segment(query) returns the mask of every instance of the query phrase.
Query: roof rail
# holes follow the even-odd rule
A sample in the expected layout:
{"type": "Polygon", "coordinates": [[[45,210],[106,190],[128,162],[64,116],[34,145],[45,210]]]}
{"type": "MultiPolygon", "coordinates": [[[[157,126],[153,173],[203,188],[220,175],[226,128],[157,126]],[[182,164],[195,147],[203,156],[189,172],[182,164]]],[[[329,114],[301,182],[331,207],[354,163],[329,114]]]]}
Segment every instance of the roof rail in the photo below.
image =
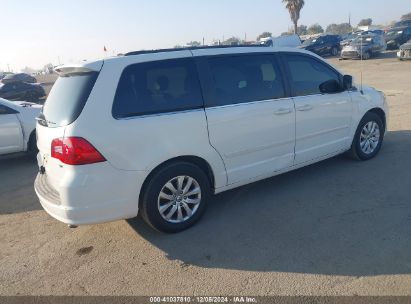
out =
{"type": "Polygon", "coordinates": [[[176,48],[160,49],[150,50],[146,50],[134,51],[123,54],[121,55],[128,56],[139,55],[144,54],[148,54],[166,52],[171,52],[189,50],[210,49],[223,49],[227,48],[246,47],[267,47],[264,45],[259,44],[251,45],[247,45],[249,44],[245,45],[228,45],[208,46],[190,47],[176,48]]]}

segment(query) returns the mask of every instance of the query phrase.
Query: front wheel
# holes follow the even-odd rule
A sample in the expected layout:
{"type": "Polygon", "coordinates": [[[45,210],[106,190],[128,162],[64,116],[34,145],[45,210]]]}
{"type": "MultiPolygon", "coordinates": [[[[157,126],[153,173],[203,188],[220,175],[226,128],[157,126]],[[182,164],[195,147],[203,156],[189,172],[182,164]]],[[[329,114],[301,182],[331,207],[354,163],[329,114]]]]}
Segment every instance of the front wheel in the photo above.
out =
{"type": "Polygon", "coordinates": [[[211,187],[207,175],[199,168],[191,163],[181,162],[176,162],[161,169],[151,177],[143,192],[140,205],[143,219],[151,226],[159,231],[167,233],[176,233],[189,228],[195,224],[201,217],[206,209],[206,205],[211,193],[211,187]]]}
{"type": "Polygon", "coordinates": [[[374,158],[379,152],[381,148],[383,142],[385,130],[384,124],[381,119],[377,114],[373,113],[367,113],[361,121],[355,135],[352,145],[350,153],[354,158],[361,160],[368,160],[374,158]]]}

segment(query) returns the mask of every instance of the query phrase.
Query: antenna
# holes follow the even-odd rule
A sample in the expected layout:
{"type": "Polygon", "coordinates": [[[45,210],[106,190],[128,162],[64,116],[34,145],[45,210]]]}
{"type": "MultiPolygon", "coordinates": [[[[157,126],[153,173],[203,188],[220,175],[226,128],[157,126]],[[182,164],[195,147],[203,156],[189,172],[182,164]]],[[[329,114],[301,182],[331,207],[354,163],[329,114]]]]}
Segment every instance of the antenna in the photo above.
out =
{"type": "Polygon", "coordinates": [[[361,76],[360,89],[361,94],[365,94],[363,92],[363,40],[361,36],[360,37],[360,49],[361,47],[360,52],[361,53],[360,60],[360,72],[361,76]]]}

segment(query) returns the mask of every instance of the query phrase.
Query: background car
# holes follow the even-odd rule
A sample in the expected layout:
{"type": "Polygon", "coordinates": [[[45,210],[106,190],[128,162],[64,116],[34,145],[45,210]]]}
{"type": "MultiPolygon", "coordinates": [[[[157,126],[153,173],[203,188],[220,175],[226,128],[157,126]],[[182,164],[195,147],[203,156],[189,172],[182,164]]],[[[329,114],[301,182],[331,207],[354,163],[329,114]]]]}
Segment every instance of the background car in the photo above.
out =
{"type": "Polygon", "coordinates": [[[310,51],[318,55],[330,55],[337,56],[341,48],[340,44],[341,40],[341,37],[337,35],[323,35],[316,38],[312,38],[304,41],[304,42],[300,48],[310,51]]]}
{"type": "Polygon", "coordinates": [[[365,31],[366,34],[372,34],[379,35],[383,36],[385,33],[385,31],[383,30],[368,30],[370,31],[365,31]]]}
{"type": "Polygon", "coordinates": [[[37,151],[35,130],[36,124],[35,118],[39,115],[42,107],[33,103],[21,102],[11,102],[4,99],[0,98],[0,155],[21,152],[35,152],[37,151]]]}
{"type": "Polygon", "coordinates": [[[408,27],[403,27],[391,28],[387,33],[385,37],[387,44],[387,48],[391,50],[399,49],[399,47],[410,39],[411,39],[411,26],[406,26],[408,27]]]}
{"type": "Polygon", "coordinates": [[[352,41],[360,36],[373,35],[377,35],[384,36],[384,33],[386,33],[382,30],[368,30],[366,31],[358,31],[347,34],[340,43],[341,47],[344,47],[350,44],[352,41]]]}
{"type": "Polygon", "coordinates": [[[16,82],[9,83],[0,83],[0,97],[5,99],[12,100],[18,100],[34,102],[38,102],[39,99],[46,96],[44,88],[39,84],[34,83],[16,82]]]}
{"type": "Polygon", "coordinates": [[[398,27],[411,26],[411,19],[406,19],[395,23],[394,26],[394,27],[398,27]]]}
{"type": "Polygon", "coordinates": [[[28,74],[24,73],[20,73],[16,74],[10,74],[5,76],[1,81],[1,82],[5,84],[7,83],[20,82],[31,83],[35,83],[37,82],[36,78],[28,74]]]}
{"type": "Polygon", "coordinates": [[[411,38],[409,41],[404,44],[400,46],[400,50],[397,55],[400,60],[411,60],[411,38]]]}
{"type": "Polygon", "coordinates": [[[384,51],[388,48],[384,39],[381,35],[367,35],[365,36],[360,36],[355,39],[348,45],[343,48],[341,52],[341,59],[359,59],[361,58],[365,60],[369,59],[373,56],[384,51]]]}
{"type": "Polygon", "coordinates": [[[8,72],[0,72],[0,80],[7,76],[7,75],[11,75],[14,73],[8,72]]]}
{"type": "Polygon", "coordinates": [[[344,36],[340,42],[340,46],[343,47],[347,46],[348,45],[356,38],[360,35],[360,32],[352,32],[354,33],[350,33],[344,36]]]}
{"type": "Polygon", "coordinates": [[[301,46],[301,40],[298,35],[287,35],[285,36],[275,37],[271,37],[263,38],[260,40],[260,44],[269,47],[297,47],[301,46]]]}

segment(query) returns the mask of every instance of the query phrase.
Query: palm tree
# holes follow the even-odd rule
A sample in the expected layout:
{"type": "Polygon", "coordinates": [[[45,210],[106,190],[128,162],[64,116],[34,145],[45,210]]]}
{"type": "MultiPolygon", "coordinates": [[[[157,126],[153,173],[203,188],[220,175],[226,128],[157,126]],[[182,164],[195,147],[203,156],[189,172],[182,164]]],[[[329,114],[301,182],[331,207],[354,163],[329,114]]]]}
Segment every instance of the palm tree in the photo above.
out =
{"type": "Polygon", "coordinates": [[[294,25],[294,33],[297,34],[298,26],[298,21],[300,18],[300,12],[304,5],[305,5],[305,1],[303,0],[282,0],[282,2],[286,4],[286,8],[288,9],[291,19],[294,25]]]}

